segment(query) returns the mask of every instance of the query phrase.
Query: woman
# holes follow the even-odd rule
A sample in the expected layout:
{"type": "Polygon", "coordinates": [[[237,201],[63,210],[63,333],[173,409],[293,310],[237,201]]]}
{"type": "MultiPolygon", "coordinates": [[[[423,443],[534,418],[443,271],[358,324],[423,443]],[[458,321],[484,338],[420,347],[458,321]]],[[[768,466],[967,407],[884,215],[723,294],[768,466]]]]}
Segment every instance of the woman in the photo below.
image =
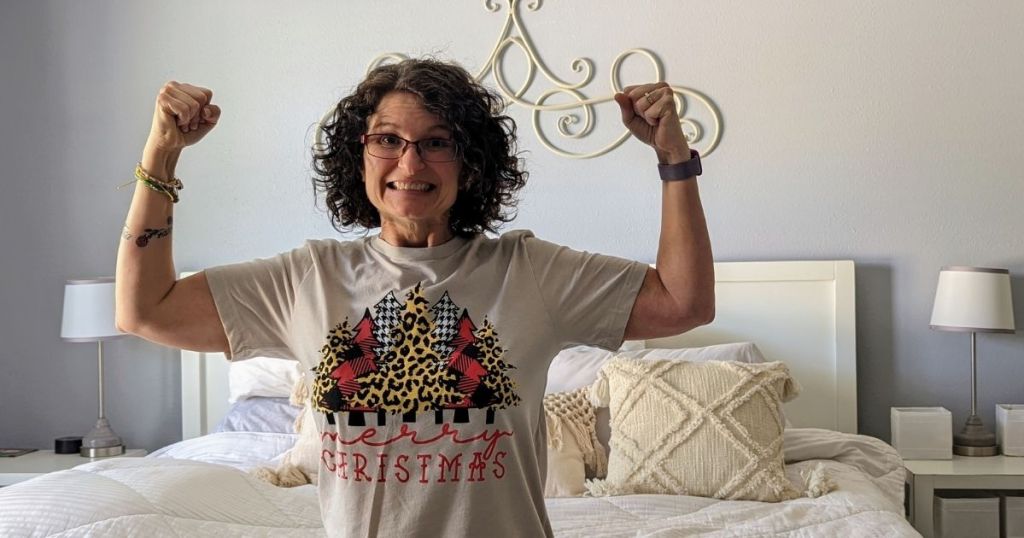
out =
{"type": "Polygon", "coordinates": [[[140,179],[128,216],[117,264],[117,323],[124,330],[168,346],[225,353],[234,360],[262,355],[298,359],[314,379],[312,390],[323,446],[318,483],[327,534],[341,536],[551,536],[543,499],[546,451],[542,401],[548,364],[559,350],[578,343],[616,349],[623,340],[674,335],[710,321],[714,314],[712,257],[690,153],[676,114],[671,90],[663,83],[629,87],[616,96],[625,126],[656,152],[665,180],[657,269],[627,260],[575,251],[539,240],[523,230],[488,239],[482,234],[505,222],[526,177],[515,154],[514,122],[501,114],[501,98],[475,83],[462,67],[431,60],[410,60],[374,69],[352,94],[339,102],[334,121],[325,127],[328,143],[315,154],[316,185],[323,190],[336,227],[380,228],[380,235],[354,241],[315,240],[274,258],[214,268],[176,282],[169,236],[177,190],[173,170],[182,149],[201,140],[216,124],[221,113],[208,89],[170,81],[158,95],[152,130],[137,174],[140,179]]]}

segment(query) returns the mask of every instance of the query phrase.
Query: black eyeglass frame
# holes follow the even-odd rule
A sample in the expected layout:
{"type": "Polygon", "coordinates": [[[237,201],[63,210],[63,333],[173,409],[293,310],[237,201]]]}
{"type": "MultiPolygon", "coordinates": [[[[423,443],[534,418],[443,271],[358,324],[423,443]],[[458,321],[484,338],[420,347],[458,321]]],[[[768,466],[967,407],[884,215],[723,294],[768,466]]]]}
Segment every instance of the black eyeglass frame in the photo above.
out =
{"type": "Polygon", "coordinates": [[[460,145],[451,138],[429,137],[414,141],[406,139],[390,133],[367,133],[360,135],[359,141],[367,150],[370,155],[380,159],[393,160],[400,159],[410,145],[414,146],[420,159],[426,162],[440,163],[453,162],[458,160],[460,153],[460,145]],[[381,137],[387,136],[402,140],[403,144],[399,151],[398,157],[385,157],[376,155],[369,151],[369,147],[368,143],[369,137],[381,137]],[[419,145],[422,141],[441,140],[452,143],[452,158],[448,160],[435,160],[425,157],[425,154],[429,155],[430,151],[426,152],[419,145]]]}

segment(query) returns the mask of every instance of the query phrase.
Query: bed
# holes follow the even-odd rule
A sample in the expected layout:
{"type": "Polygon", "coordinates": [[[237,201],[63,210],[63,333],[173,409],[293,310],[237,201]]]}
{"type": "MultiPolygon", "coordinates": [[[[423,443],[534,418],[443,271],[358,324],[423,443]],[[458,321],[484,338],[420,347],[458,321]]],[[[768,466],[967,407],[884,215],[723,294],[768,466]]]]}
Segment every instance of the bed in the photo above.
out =
{"type": "MultiPolygon", "coordinates": [[[[554,497],[545,499],[555,536],[833,536],[837,535],[918,536],[903,516],[903,465],[895,450],[879,440],[857,434],[854,267],[851,261],[735,262],[716,264],[717,313],[715,323],[673,338],[627,343],[623,350],[700,348],[738,342],[754,342],[767,361],[782,360],[802,388],[802,395],[784,405],[786,426],[782,440],[786,477],[794,484],[809,484],[808,475],[826,476],[829,487],[815,494],[773,503],[675,494],[640,494],[554,497]]],[[[243,427],[218,432],[239,403],[229,404],[230,365],[217,354],[182,352],[182,441],[158,450],[144,458],[109,459],[50,474],[0,490],[0,536],[323,536],[314,485],[280,488],[254,477],[252,469],[277,466],[300,437],[288,431],[248,431],[243,427]]],[[[549,392],[567,388],[554,365],[549,378],[549,392]]],[[[610,432],[603,432],[602,443],[607,443],[610,432]]]]}

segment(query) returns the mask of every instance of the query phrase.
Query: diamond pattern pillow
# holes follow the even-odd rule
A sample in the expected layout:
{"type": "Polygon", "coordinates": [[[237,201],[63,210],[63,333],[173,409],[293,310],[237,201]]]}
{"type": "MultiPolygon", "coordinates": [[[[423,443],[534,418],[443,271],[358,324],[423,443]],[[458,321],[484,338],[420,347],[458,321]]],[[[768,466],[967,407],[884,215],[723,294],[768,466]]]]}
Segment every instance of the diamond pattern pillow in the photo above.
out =
{"type": "Polygon", "coordinates": [[[785,477],[783,455],[784,420],[780,412],[782,403],[795,397],[799,390],[784,363],[694,362],[662,360],[615,358],[604,365],[590,392],[594,404],[610,407],[612,433],[607,478],[587,483],[591,495],[646,493],[678,494],[734,500],[779,501],[800,497],[799,493],[785,477]]]}

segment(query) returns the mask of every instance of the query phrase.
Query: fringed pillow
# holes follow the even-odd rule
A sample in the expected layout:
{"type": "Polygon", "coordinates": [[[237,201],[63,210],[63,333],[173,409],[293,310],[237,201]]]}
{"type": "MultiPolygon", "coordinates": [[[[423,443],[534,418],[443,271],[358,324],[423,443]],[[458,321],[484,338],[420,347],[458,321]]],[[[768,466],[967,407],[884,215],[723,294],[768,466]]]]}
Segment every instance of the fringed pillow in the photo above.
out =
{"type": "Polygon", "coordinates": [[[302,406],[302,411],[295,420],[295,430],[299,437],[295,444],[285,453],[279,466],[275,470],[268,467],[257,467],[250,472],[253,476],[279,487],[293,487],[308,484],[317,484],[319,463],[321,450],[321,443],[311,405],[305,373],[301,373],[294,383],[290,399],[291,405],[302,406]]]}
{"type": "Polygon", "coordinates": [[[585,387],[573,391],[548,394],[543,399],[547,431],[547,473],[544,497],[562,497],[579,496],[585,493],[585,479],[588,474],[601,476],[605,473],[606,460],[603,447],[597,440],[594,409],[589,400],[589,389],[585,387]]]}
{"type": "Polygon", "coordinates": [[[801,496],[785,477],[783,455],[784,420],[780,404],[797,396],[799,390],[784,363],[702,362],[616,358],[605,364],[590,392],[594,405],[611,407],[611,435],[607,479],[588,482],[587,489],[591,495],[607,495],[645,493],[689,495],[722,499],[776,502],[801,496]]]}

